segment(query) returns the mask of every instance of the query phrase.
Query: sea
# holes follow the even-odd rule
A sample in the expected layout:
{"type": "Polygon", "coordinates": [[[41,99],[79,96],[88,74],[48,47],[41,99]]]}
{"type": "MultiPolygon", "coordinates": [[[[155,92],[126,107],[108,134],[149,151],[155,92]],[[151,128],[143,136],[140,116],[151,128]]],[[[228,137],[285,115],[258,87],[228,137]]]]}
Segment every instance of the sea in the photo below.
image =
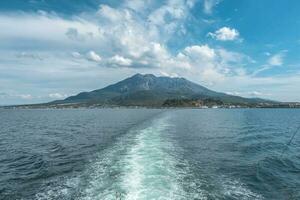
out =
{"type": "Polygon", "coordinates": [[[196,200],[250,200],[254,199],[289,200],[300,199],[300,133],[294,133],[300,125],[300,109],[147,109],[142,108],[136,109],[113,109],[14,109],[0,109],[0,200],[7,200],[196,200]]]}

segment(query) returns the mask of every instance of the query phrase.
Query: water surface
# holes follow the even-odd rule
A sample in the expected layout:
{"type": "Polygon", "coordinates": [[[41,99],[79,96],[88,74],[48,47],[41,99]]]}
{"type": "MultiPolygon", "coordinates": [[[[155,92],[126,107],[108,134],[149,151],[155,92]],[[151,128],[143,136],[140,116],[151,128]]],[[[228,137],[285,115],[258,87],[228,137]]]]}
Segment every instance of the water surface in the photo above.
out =
{"type": "Polygon", "coordinates": [[[300,199],[300,134],[296,136],[290,146],[285,146],[300,123],[300,110],[286,109],[237,109],[233,110],[217,109],[180,109],[176,110],[142,109],[81,109],[77,110],[0,110],[0,199],[112,199],[119,197],[130,200],[139,199],[245,199],[300,199]],[[286,148],[285,154],[281,152],[286,148]]]}

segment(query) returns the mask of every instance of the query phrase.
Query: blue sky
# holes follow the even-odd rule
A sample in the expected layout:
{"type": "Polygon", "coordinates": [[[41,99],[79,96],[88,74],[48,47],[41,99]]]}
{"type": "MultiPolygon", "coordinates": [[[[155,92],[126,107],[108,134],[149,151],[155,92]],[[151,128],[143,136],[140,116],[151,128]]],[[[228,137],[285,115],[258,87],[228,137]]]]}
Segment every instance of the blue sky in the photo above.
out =
{"type": "Polygon", "coordinates": [[[141,0],[108,1],[96,0],[75,1],[71,0],[12,0],[0,2],[0,105],[45,102],[66,97],[80,92],[101,88],[136,73],[151,73],[162,76],[184,77],[214,90],[247,97],[258,97],[283,101],[300,101],[300,28],[300,2],[296,0],[285,1],[261,0],[171,0],[167,1],[141,0]]]}

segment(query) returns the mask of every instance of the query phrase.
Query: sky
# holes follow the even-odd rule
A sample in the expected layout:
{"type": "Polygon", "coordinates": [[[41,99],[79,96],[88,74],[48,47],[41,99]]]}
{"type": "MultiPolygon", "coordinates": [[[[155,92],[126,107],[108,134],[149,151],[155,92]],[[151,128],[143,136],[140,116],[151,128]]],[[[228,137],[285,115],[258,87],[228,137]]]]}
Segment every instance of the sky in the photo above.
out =
{"type": "Polygon", "coordinates": [[[105,0],[12,0],[8,1],[0,1],[0,105],[21,104],[45,102],[65,98],[83,91],[89,91],[101,88],[138,73],[149,73],[159,76],[183,77],[216,91],[247,97],[256,97],[282,101],[300,101],[300,1],[296,0],[173,0],[105,0]]]}

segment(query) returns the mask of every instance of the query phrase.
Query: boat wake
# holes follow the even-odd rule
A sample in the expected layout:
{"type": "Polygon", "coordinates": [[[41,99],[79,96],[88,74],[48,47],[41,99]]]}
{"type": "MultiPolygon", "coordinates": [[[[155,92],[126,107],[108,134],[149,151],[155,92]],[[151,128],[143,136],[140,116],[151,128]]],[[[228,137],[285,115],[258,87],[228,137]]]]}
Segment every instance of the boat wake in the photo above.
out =
{"type": "Polygon", "coordinates": [[[175,125],[170,122],[168,114],[159,117],[141,124],[119,137],[115,143],[108,148],[100,152],[98,158],[91,163],[84,172],[78,173],[71,178],[69,177],[63,184],[52,187],[46,192],[37,194],[37,199],[71,199],[90,200],[94,199],[109,200],[121,199],[134,200],[161,200],[194,199],[208,199],[212,198],[217,199],[227,197],[233,197],[233,199],[261,199],[261,197],[253,193],[241,184],[237,182],[225,181],[229,179],[222,178],[222,191],[217,192],[207,190],[207,181],[203,178],[196,178],[190,165],[184,158],[180,145],[173,139],[172,134],[176,129],[175,125]]]}
{"type": "Polygon", "coordinates": [[[156,199],[166,200],[169,199],[190,199],[194,198],[203,199],[201,192],[190,193],[186,193],[183,183],[188,174],[187,164],[177,159],[176,154],[178,151],[168,134],[168,130],[171,126],[168,122],[167,116],[152,121],[136,129],[131,130],[125,137],[120,139],[114,147],[107,151],[104,156],[93,165],[89,183],[81,199],[115,199],[120,196],[122,199],[139,200],[148,199],[146,200],[156,199]]]}

